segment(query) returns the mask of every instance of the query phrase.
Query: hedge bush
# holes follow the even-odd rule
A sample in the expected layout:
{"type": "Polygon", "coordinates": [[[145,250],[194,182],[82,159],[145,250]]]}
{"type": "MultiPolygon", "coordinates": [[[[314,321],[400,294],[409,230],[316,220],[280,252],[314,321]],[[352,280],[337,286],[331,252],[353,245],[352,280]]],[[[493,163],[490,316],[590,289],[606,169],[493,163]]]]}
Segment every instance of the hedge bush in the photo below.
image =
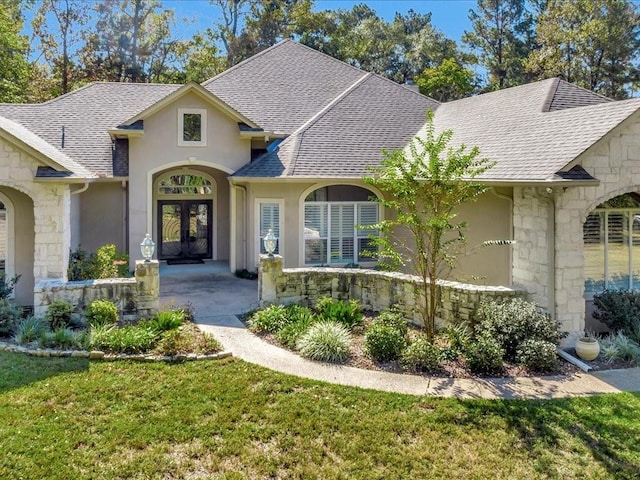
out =
{"type": "Polygon", "coordinates": [[[118,311],[116,306],[113,302],[106,300],[95,300],[88,305],[85,311],[85,316],[90,327],[91,326],[107,325],[111,324],[115,325],[118,321],[118,311]]]}
{"type": "Polygon", "coordinates": [[[63,300],[58,300],[49,305],[45,314],[45,320],[49,322],[50,326],[54,330],[61,328],[65,328],[71,325],[74,308],[70,303],[63,300]]]}
{"type": "Polygon", "coordinates": [[[504,350],[496,340],[490,337],[480,337],[468,344],[464,354],[467,364],[470,370],[475,373],[480,373],[495,374],[501,372],[504,367],[503,362],[504,350]]]}
{"type": "Polygon", "coordinates": [[[548,341],[535,339],[526,339],[518,348],[516,358],[517,363],[524,366],[529,370],[542,373],[548,373],[557,372],[559,365],[558,357],[556,351],[556,345],[548,341]]]}
{"type": "Polygon", "coordinates": [[[421,335],[413,339],[413,340],[402,352],[400,356],[400,362],[404,370],[416,372],[434,372],[440,369],[440,363],[441,351],[434,345],[430,342],[426,336],[421,335]]]}
{"type": "Polygon", "coordinates": [[[381,362],[396,360],[406,345],[405,334],[404,336],[402,330],[393,325],[375,321],[367,329],[364,336],[364,347],[366,352],[375,360],[381,362]]]}
{"type": "Polygon", "coordinates": [[[6,298],[0,298],[0,336],[10,336],[14,334],[17,324],[22,316],[22,308],[17,307],[6,298]]]}

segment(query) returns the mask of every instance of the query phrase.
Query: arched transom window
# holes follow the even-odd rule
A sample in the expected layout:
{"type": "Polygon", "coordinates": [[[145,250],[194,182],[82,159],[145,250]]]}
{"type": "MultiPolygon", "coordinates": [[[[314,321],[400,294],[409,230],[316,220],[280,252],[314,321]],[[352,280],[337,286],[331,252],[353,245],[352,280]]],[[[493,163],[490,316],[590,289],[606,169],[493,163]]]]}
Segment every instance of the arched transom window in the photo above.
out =
{"type": "Polygon", "coordinates": [[[630,193],[616,197],[601,204],[589,214],[583,227],[585,267],[585,293],[591,293],[599,292],[605,289],[640,289],[640,193],[630,193]]]}
{"type": "Polygon", "coordinates": [[[161,178],[158,183],[158,193],[162,195],[211,195],[213,192],[213,186],[211,180],[203,176],[191,173],[180,173],[167,175],[161,178]]]}
{"type": "Polygon", "coordinates": [[[305,264],[312,265],[328,264],[343,265],[374,261],[370,253],[376,249],[370,237],[377,234],[377,230],[366,228],[379,222],[379,205],[370,199],[376,196],[370,191],[361,187],[345,185],[334,185],[316,189],[306,197],[304,205],[304,252],[305,264]]]}

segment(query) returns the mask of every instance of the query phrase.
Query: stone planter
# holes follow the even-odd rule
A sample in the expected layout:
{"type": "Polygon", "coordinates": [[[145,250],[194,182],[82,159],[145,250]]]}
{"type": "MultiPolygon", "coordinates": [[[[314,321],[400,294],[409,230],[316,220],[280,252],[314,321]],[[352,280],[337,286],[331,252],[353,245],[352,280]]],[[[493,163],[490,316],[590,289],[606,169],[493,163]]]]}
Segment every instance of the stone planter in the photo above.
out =
{"type": "Polygon", "coordinates": [[[590,337],[584,337],[576,339],[575,346],[576,353],[582,360],[589,361],[595,360],[599,354],[600,350],[600,346],[598,340],[594,338],[590,337]]]}

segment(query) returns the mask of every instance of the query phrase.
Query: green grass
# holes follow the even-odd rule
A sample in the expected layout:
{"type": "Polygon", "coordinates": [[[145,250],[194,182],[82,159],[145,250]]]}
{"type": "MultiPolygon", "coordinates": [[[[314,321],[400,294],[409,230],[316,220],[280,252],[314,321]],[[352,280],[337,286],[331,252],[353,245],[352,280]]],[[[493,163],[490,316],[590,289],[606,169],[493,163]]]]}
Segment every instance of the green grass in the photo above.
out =
{"type": "Polygon", "coordinates": [[[369,479],[383,478],[516,479],[536,478],[627,479],[640,477],[640,451],[636,442],[640,435],[640,395],[624,394],[549,401],[504,401],[436,399],[370,391],[319,383],[280,374],[237,360],[195,362],[175,365],[120,362],[92,362],[70,359],[41,359],[0,352],[0,478],[43,479],[168,479],[191,478],[249,479],[274,478],[369,479]]]}

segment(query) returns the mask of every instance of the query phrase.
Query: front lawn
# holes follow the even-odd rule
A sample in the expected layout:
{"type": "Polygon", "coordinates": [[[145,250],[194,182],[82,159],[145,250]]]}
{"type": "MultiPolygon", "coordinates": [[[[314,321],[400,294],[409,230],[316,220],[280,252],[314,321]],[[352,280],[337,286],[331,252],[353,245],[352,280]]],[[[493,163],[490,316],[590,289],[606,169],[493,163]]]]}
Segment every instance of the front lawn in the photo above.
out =
{"type": "Polygon", "coordinates": [[[549,401],[504,401],[436,399],[377,392],[320,383],[284,375],[234,359],[180,364],[112,362],[89,362],[85,360],[38,358],[0,352],[0,478],[47,479],[250,478],[345,478],[480,478],[605,478],[628,479],[640,477],[640,451],[636,442],[640,435],[640,395],[624,394],[549,401]]]}

